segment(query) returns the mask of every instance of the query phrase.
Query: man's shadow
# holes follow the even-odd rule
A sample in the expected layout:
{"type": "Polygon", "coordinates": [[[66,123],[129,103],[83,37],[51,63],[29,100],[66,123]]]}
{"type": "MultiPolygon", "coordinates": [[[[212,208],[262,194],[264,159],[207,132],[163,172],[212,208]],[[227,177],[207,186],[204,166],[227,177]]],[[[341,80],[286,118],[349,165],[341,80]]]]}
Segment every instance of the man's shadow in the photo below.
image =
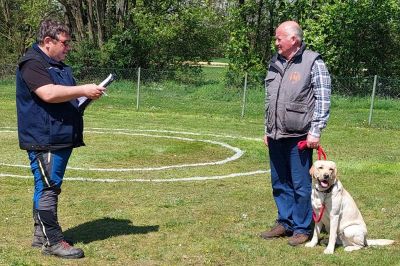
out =
{"type": "Polygon", "coordinates": [[[114,236],[134,234],[146,234],[150,232],[155,232],[159,230],[159,225],[145,226],[134,226],[130,220],[126,219],[118,219],[106,217],[103,218],[87,222],[66,230],[64,233],[65,239],[72,239],[74,243],[81,242],[85,244],[95,241],[99,240],[103,240],[114,236]]]}

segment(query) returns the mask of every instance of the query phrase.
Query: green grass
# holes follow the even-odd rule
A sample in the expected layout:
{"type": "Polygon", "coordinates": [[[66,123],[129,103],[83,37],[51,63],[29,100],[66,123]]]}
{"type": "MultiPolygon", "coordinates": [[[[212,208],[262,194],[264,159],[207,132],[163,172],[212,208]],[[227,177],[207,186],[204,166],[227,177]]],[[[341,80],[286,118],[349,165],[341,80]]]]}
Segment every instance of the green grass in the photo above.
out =
{"type": "MultiPolygon", "coordinates": [[[[368,123],[370,101],[366,98],[348,98],[333,96],[331,118],[323,134],[322,143],[330,159],[336,161],[343,184],[355,199],[366,221],[370,238],[383,238],[394,239],[398,242],[393,246],[377,248],[373,247],[347,254],[340,246],[332,256],[323,255],[323,247],[308,249],[304,247],[291,248],[285,240],[265,241],[256,236],[273,225],[276,214],[268,173],[204,181],[161,182],[131,182],[136,179],[153,180],[226,175],[268,169],[267,152],[261,140],[263,135],[264,91],[259,88],[251,88],[247,93],[245,116],[241,118],[242,90],[223,88],[223,69],[206,69],[204,82],[194,86],[171,82],[142,84],[140,98],[140,109],[136,110],[136,82],[120,81],[110,86],[107,96],[89,106],[85,114],[85,141],[87,146],[75,150],[68,166],[86,169],[67,169],[66,178],[117,179],[125,182],[108,183],[65,180],[60,198],[58,215],[65,234],[76,241],[76,246],[84,249],[87,258],[74,261],[42,256],[38,250],[30,248],[32,231],[31,204],[33,180],[0,176],[0,265],[400,265],[400,219],[399,186],[400,176],[399,101],[383,99],[376,100],[371,127],[368,123]],[[233,151],[213,142],[224,143],[240,149],[245,153],[239,159],[225,164],[175,168],[166,170],[113,172],[93,171],[87,168],[145,168],[220,161],[233,155],[233,151]]],[[[14,81],[0,81],[1,116],[0,121],[0,163],[28,165],[26,154],[17,147],[14,81]]],[[[29,176],[29,169],[0,165],[0,173],[29,176]]]]}

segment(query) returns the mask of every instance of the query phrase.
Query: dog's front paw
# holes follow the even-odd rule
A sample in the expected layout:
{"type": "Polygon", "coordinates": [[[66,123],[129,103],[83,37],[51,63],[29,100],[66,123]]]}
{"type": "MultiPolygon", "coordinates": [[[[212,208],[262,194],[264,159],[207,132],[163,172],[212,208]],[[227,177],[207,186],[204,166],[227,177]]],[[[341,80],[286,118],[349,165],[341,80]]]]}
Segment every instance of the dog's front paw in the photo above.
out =
{"type": "Polygon", "coordinates": [[[361,249],[363,246],[348,246],[343,249],[347,252],[349,252],[361,249]]]}
{"type": "Polygon", "coordinates": [[[305,247],[307,247],[311,248],[316,246],[318,244],[315,242],[311,241],[307,243],[306,242],[305,247]]]}
{"type": "Polygon", "coordinates": [[[324,254],[333,254],[334,253],[334,249],[330,248],[327,247],[324,251],[324,254]]]}

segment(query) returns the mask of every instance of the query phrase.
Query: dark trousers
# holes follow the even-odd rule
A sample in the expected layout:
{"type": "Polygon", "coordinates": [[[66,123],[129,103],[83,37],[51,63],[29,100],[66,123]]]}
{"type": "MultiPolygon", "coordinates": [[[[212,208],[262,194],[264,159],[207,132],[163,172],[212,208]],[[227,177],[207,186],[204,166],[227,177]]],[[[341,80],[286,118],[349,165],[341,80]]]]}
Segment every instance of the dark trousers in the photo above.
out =
{"type": "Polygon", "coordinates": [[[35,189],[33,199],[33,213],[35,236],[44,236],[47,245],[53,245],[63,240],[62,230],[58,222],[57,210],[58,204],[58,196],[61,192],[61,187],[66,167],[73,148],[64,149],[53,151],[28,151],[28,155],[30,160],[31,171],[33,172],[35,189]]]}
{"type": "Polygon", "coordinates": [[[297,143],[305,138],[304,137],[299,138],[290,138],[278,140],[269,139],[268,143],[270,160],[271,176],[271,180],[273,192],[273,196],[278,210],[278,215],[277,222],[285,227],[287,230],[295,233],[310,234],[312,218],[311,193],[311,177],[309,171],[312,164],[312,149],[298,150],[297,143]]]}

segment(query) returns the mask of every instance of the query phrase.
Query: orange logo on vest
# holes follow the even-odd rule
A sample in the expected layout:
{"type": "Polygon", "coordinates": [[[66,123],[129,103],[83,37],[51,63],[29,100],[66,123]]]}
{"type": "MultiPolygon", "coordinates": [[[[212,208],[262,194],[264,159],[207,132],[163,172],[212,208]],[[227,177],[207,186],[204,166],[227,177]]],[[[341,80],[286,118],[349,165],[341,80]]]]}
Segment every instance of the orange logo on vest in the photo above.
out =
{"type": "Polygon", "coordinates": [[[300,80],[301,76],[300,78],[300,73],[298,72],[292,72],[289,77],[289,79],[292,83],[296,83],[300,80]]]}

